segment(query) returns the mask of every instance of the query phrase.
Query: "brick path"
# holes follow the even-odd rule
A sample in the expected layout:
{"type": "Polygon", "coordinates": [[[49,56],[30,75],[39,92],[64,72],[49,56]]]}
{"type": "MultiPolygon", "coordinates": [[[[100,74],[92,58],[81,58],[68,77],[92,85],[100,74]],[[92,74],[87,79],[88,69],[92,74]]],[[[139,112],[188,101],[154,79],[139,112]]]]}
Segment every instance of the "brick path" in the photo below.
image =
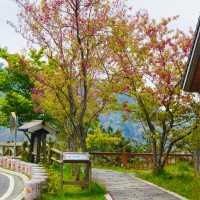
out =
{"type": "Polygon", "coordinates": [[[133,177],[135,176],[128,174],[115,172],[110,170],[94,169],[93,170],[93,178],[99,181],[104,184],[107,190],[114,200],[184,200],[186,199],[178,196],[178,195],[171,193],[169,193],[155,186],[142,181],[139,179],[133,177]]]}

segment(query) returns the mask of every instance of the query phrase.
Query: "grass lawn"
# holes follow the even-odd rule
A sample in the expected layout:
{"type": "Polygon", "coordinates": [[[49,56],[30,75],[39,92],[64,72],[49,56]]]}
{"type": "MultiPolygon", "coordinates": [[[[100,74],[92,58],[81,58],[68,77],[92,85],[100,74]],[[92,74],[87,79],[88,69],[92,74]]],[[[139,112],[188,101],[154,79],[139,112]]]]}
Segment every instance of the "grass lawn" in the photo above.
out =
{"type": "Polygon", "coordinates": [[[174,192],[192,200],[200,200],[200,176],[199,178],[195,177],[194,172],[193,166],[192,166],[185,162],[181,162],[174,165],[166,166],[165,171],[156,175],[154,174],[149,170],[133,170],[125,169],[118,167],[107,167],[109,166],[99,167],[98,165],[98,168],[103,168],[110,169],[121,172],[129,173],[133,173],[140,178],[146,180],[164,188],[174,192]]]}
{"type": "MultiPolygon", "coordinates": [[[[55,165],[48,169],[49,178],[48,189],[42,193],[40,200],[105,200],[104,196],[106,192],[104,188],[98,184],[96,183],[92,183],[90,192],[88,189],[82,189],[78,186],[64,186],[64,188],[62,192],[60,189],[60,178],[59,167],[55,165]]],[[[72,180],[73,177],[70,175],[71,169],[67,166],[65,166],[64,171],[65,171],[64,176],[65,179],[72,180]]]]}

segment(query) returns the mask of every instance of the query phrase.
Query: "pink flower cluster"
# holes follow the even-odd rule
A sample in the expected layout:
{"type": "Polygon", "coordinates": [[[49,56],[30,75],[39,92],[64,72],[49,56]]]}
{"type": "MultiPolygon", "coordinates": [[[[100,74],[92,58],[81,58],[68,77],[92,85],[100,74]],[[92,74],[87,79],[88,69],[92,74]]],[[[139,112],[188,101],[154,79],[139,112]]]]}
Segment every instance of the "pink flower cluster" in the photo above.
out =
{"type": "Polygon", "coordinates": [[[33,5],[29,4],[26,4],[24,7],[26,12],[32,12],[33,10],[33,5]]]}
{"type": "Polygon", "coordinates": [[[64,0],[55,0],[53,1],[51,6],[53,11],[57,11],[60,6],[61,8],[61,6],[64,2],[64,0]]]}

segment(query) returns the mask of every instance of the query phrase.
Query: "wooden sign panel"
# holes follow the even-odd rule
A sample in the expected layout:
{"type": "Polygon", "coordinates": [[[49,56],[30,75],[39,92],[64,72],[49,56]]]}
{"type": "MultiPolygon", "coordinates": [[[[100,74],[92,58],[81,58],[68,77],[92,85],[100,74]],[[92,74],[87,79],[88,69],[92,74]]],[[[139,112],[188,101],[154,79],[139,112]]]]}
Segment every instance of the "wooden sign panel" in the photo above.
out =
{"type": "Polygon", "coordinates": [[[85,161],[89,161],[89,153],[87,152],[82,153],[76,152],[63,152],[63,160],[66,161],[80,161],[78,160],[85,161]]]}

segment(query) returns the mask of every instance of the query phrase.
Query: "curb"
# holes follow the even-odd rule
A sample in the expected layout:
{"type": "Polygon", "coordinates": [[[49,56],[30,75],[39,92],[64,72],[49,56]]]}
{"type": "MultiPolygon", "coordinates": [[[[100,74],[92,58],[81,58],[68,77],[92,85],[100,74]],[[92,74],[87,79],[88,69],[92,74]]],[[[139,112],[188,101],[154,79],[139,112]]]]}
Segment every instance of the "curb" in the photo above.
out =
{"type": "Polygon", "coordinates": [[[108,200],[114,200],[110,194],[108,193],[106,194],[105,195],[105,199],[108,200]]]}
{"type": "MultiPolygon", "coordinates": [[[[20,177],[23,181],[24,182],[28,180],[29,180],[28,177],[23,174],[16,172],[5,169],[0,167],[0,172],[2,172],[13,175],[20,177]]],[[[12,200],[22,200],[24,197],[24,191],[23,191],[14,199],[12,200]]]]}
{"type": "MultiPolygon", "coordinates": [[[[105,195],[104,196],[106,200],[114,200],[114,199],[108,191],[107,191],[105,195]]],[[[105,187],[105,185],[101,180],[95,179],[93,176],[93,178],[95,181],[96,182],[100,184],[105,187]]]]}
{"type": "Polygon", "coordinates": [[[138,180],[147,184],[155,187],[173,196],[180,199],[181,200],[188,200],[188,199],[176,193],[163,188],[164,187],[161,187],[155,184],[148,181],[147,181],[135,176],[136,175],[130,174],[129,173],[130,176],[138,180]]]}
{"type": "MultiPolygon", "coordinates": [[[[108,191],[107,192],[104,196],[106,200],[114,200],[114,199],[108,191]]],[[[92,177],[95,181],[96,182],[104,186],[106,185],[101,181],[93,177],[92,177]]]]}

